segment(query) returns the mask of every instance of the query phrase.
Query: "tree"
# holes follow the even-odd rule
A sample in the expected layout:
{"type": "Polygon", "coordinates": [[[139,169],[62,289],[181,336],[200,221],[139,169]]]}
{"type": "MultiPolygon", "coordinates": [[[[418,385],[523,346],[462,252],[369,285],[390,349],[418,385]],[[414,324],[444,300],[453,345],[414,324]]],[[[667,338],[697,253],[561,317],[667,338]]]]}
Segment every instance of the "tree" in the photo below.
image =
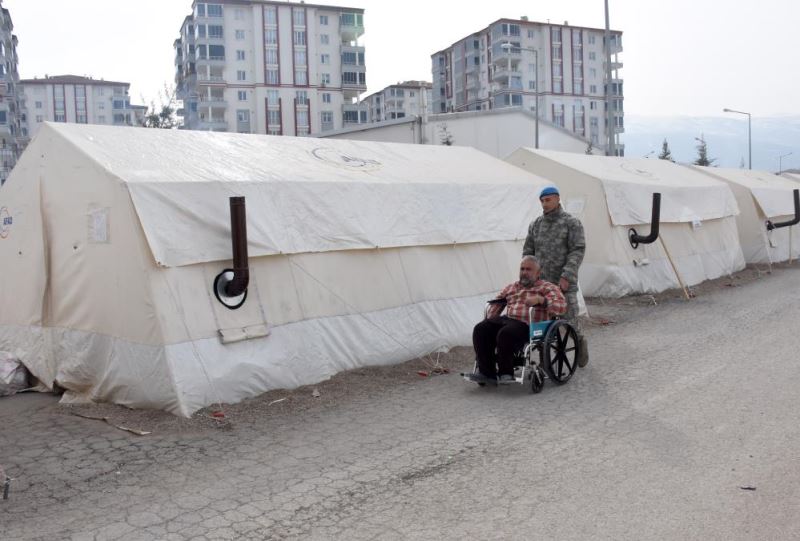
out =
{"type": "Polygon", "coordinates": [[[662,144],[662,150],[658,157],[660,159],[669,161],[674,162],[674,160],[671,154],[667,140],[665,138],[662,144]]]}
{"type": "Polygon", "coordinates": [[[446,123],[441,124],[439,129],[440,133],[440,141],[442,145],[450,146],[454,144],[454,139],[452,135],[449,131],[446,123]]]}
{"type": "Polygon", "coordinates": [[[591,141],[589,141],[587,146],[585,150],[585,154],[588,155],[592,155],[593,153],[593,146],[591,141]]]}
{"type": "Polygon", "coordinates": [[[159,106],[156,106],[155,102],[151,100],[149,108],[143,120],[143,126],[151,128],[172,129],[178,127],[178,120],[175,114],[177,109],[176,91],[174,87],[170,88],[166,83],[163,88],[159,93],[159,106]]]}
{"type": "Polygon", "coordinates": [[[702,132],[700,138],[695,138],[699,143],[696,147],[698,154],[698,158],[693,162],[695,165],[706,166],[712,166],[716,159],[708,157],[708,153],[707,144],[704,139],[702,132]]]}

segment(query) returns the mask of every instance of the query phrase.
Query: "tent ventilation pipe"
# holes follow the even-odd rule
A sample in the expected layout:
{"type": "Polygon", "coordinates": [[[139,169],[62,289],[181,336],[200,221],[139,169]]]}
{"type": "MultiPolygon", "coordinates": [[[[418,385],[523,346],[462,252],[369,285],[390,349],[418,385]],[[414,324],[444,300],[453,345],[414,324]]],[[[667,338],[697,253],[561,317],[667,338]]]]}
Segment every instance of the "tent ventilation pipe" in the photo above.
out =
{"type": "Polygon", "coordinates": [[[654,242],[658,239],[659,231],[661,193],[653,193],[652,206],[651,228],[649,235],[645,236],[639,235],[633,227],[628,230],[629,241],[633,249],[638,248],[639,244],[649,244],[654,242]]]}
{"type": "Polygon", "coordinates": [[[246,300],[249,281],[249,275],[247,241],[246,209],[244,197],[229,197],[231,224],[231,235],[233,258],[233,269],[225,269],[215,277],[213,288],[216,298],[226,307],[233,310],[242,306],[246,300]]]}
{"type": "Polygon", "coordinates": [[[800,223],[800,189],[793,189],[794,205],[794,212],[795,216],[793,220],[777,223],[773,223],[769,220],[766,221],[766,227],[769,232],[775,229],[785,227],[792,226],[796,224],[800,223]]]}

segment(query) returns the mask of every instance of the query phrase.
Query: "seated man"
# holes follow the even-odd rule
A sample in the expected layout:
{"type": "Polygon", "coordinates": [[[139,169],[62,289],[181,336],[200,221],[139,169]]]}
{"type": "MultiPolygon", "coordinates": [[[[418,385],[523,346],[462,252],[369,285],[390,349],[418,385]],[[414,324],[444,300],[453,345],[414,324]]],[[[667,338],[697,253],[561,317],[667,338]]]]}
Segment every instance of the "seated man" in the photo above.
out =
{"type": "Polygon", "coordinates": [[[498,374],[500,383],[514,382],[513,356],[529,341],[529,307],[534,307],[534,322],[543,321],[566,312],[567,304],[564,295],[557,285],[540,279],[540,264],[534,256],[523,256],[520,266],[520,277],[519,281],[506,286],[495,299],[506,299],[506,316],[500,316],[503,309],[502,303],[491,304],[486,319],[476,325],[473,332],[473,343],[477,358],[479,372],[470,376],[472,380],[481,383],[495,380],[498,374]]]}

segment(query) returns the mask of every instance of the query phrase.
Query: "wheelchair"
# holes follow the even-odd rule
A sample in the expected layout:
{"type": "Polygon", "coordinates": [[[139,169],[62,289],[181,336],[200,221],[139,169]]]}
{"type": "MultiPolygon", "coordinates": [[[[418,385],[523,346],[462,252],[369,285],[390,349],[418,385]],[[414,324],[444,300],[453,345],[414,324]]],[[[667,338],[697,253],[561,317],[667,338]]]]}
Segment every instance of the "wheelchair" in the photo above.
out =
{"type": "MultiPolygon", "coordinates": [[[[560,385],[569,381],[576,369],[580,345],[575,328],[567,321],[558,317],[552,320],[537,322],[533,322],[534,307],[529,309],[529,341],[514,356],[514,384],[530,385],[532,394],[542,392],[545,379],[550,379],[560,385]]],[[[474,382],[470,376],[479,372],[477,358],[472,373],[460,373],[465,380],[476,383],[480,386],[485,386],[486,382],[474,382]]],[[[505,299],[494,299],[487,302],[484,311],[484,318],[488,317],[489,307],[499,304],[504,307],[506,303],[505,299]]]]}

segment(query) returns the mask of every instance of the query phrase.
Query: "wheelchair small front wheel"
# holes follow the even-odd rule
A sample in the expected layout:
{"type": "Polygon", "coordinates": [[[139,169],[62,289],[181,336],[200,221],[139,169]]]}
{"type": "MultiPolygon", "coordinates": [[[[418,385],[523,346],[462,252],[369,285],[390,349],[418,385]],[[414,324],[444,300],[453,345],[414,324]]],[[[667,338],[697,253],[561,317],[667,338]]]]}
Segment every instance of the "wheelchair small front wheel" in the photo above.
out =
{"type": "Polygon", "coordinates": [[[531,389],[532,393],[537,394],[541,392],[543,388],[544,384],[544,374],[541,369],[537,366],[532,370],[530,380],[531,378],[531,389]]]}

